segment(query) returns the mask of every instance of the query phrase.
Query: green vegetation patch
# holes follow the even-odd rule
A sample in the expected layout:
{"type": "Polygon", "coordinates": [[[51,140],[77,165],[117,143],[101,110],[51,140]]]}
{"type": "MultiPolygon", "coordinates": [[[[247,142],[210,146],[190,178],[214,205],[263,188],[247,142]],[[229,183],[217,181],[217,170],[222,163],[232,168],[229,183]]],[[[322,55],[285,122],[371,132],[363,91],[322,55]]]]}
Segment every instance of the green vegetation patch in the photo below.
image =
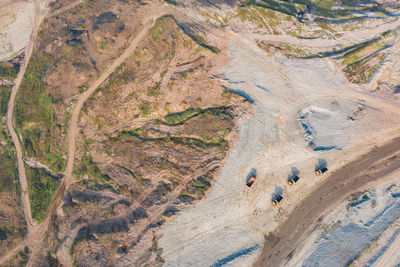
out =
{"type": "Polygon", "coordinates": [[[371,39],[361,43],[355,44],[350,46],[335,50],[331,50],[323,52],[319,52],[319,53],[304,57],[303,56],[304,59],[321,58],[329,57],[334,56],[339,56],[348,52],[355,51],[363,48],[369,45],[370,44],[375,42],[380,39],[380,37],[376,37],[376,38],[371,39]]]}
{"type": "Polygon", "coordinates": [[[60,62],[47,55],[42,54],[38,54],[30,60],[29,64],[21,84],[17,97],[15,110],[16,128],[22,136],[25,154],[30,157],[36,157],[47,164],[56,172],[61,172],[65,166],[64,158],[62,153],[55,150],[55,146],[53,143],[52,138],[56,123],[55,119],[54,104],[53,97],[46,92],[46,85],[43,81],[43,78],[49,70],[55,67],[60,62]]]}
{"type": "Polygon", "coordinates": [[[3,79],[10,81],[14,81],[17,76],[19,69],[18,65],[15,65],[11,63],[7,62],[0,62],[0,78],[3,79]]]}
{"type": "Polygon", "coordinates": [[[264,8],[259,6],[254,6],[250,5],[252,6],[239,7],[233,17],[238,18],[242,21],[249,21],[258,27],[266,29],[269,33],[274,34],[280,34],[276,31],[275,27],[280,25],[284,21],[294,21],[293,17],[273,10],[264,8]]]}
{"type": "Polygon", "coordinates": [[[347,66],[361,60],[366,57],[378,51],[379,50],[384,49],[390,46],[390,45],[386,43],[383,39],[378,39],[374,41],[366,44],[367,45],[361,46],[350,51],[343,55],[342,66],[347,66]]]}
{"type": "Polygon", "coordinates": [[[204,196],[206,192],[211,186],[212,176],[210,173],[205,173],[207,174],[202,175],[191,181],[188,185],[186,189],[186,193],[193,195],[204,196]]]}
{"type": "Polygon", "coordinates": [[[158,41],[161,36],[165,31],[164,24],[164,20],[168,18],[171,18],[171,16],[164,16],[157,19],[154,25],[148,33],[150,37],[153,41],[158,41]]]}
{"type": "Polygon", "coordinates": [[[287,53],[297,57],[307,57],[311,55],[307,52],[307,51],[302,48],[298,46],[285,43],[282,43],[281,46],[287,53]]]}
{"type": "MultiPolygon", "coordinates": [[[[9,192],[16,191],[18,196],[20,195],[20,190],[18,180],[18,172],[16,164],[15,152],[13,148],[10,143],[4,146],[0,144],[0,192],[9,192]]],[[[2,137],[0,139],[4,139],[5,133],[3,128],[0,128],[1,133],[2,137]]],[[[3,140],[0,141],[4,142],[3,140]]]]}
{"type": "Polygon", "coordinates": [[[213,107],[204,109],[200,108],[193,109],[189,109],[185,111],[176,113],[168,114],[168,115],[164,117],[164,123],[171,125],[177,125],[182,124],[186,121],[192,118],[201,114],[208,113],[210,113],[214,115],[227,114],[228,107],[224,106],[220,107],[213,107]]]}
{"type": "Polygon", "coordinates": [[[146,117],[150,115],[151,113],[151,106],[149,102],[143,102],[140,106],[139,108],[143,117],[146,117]]]}
{"type": "MultiPolygon", "coordinates": [[[[18,74],[19,68],[17,65],[12,64],[8,62],[0,62],[0,78],[9,82],[13,82],[18,74]]],[[[0,117],[5,115],[7,111],[7,108],[12,86],[8,86],[2,85],[4,86],[0,86],[0,117]]]]}
{"type": "Polygon", "coordinates": [[[160,94],[160,90],[161,82],[156,82],[154,86],[150,87],[147,91],[147,95],[152,96],[158,96],[160,94]]]}
{"type": "Polygon", "coordinates": [[[228,142],[224,138],[220,138],[216,140],[210,139],[211,140],[200,138],[196,138],[181,136],[176,136],[166,135],[154,138],[144,137],[140,135],[141,130],[135,129],[131,130],[125,131],[120,132],[117,136],[110,140],[115,143],[115,142],[128,141],[136,143],[138,146],[141,143],[146,142],[171,143],[179,144],[194,148],[195,148],[221,147],[219,148],[224,149],[228,146],[228,142]]]}
{"type": "Polygon", "coordinates": [[[51,67],[50,58],[45,55],[39,55],[31,59],[22,81],[17,100],[16,111],[16,123],[22,129],[24,122],[39,122],[44,124],[44,126],[50,127],[53,120],[53,112],[51,107],[52,101],[51,97],[45,93],[45,85],[41,78],[46,74],[47,70],[51,67]]]}
{"type": "Polygon", "coordinates": [[[79,178],[81,178],[85,175],[87,175],[91,178],[101,182],[105,183],[111,180],[111,178],[106,174],[101,171],[98,167],[96,163],[94,163],[92,158],[87,151],[84,151],[83,157],[82,158],[79,162],[78,164],[75,164],[74,171],[74,175],[79,178]]]}
{"type": "Polygon", "coordinates": [[[373,12],[377,14],[382,13],[388,15],[392,14],[386,10],[387,6],[378,4],[377,3],[366,6],[360,6],[356,1],[340,0],[339,1],[333,0],[294,0],[290,1],[282,0],[264,0],[258,1],[250,0],[248,1],[243,1],[242,6],[254,5],[280,12],[300,19],[299,12],[307,9],[311,9],[313,14],[317,17],[316,21],[326,21],[332,23],[352,21],[352,19],[366,17],[364,14],[373,12]]]}
{"type": "Polygon", "coordinates": [[[280,12],[286,14],[290,16],[296,17],[298,12],[305,9],[306,8],[305,6],[291,3],[281,2],[283,1],[265,0],[264,0],[256,2],[250,4],[254,5],[280,12]]]}
{"type": "Polygon", "coordinates": [[[92,144],[94,140],[86,139],[84,147],[83,155],[81,159],[78,163],[75,163],[74,167],[73,174],[75,178],[80,179],[86,176],[89,178],[82,181],[83,185],[87,188],[98,191],[102,190],[107,189],[114,191],[119,187],[112,178],[101,170],[98,166],[93,160],[88,151],[88,145],[92,144]]]}
{"type": "Polygon", "coordinates": [[[7,86],[0,86],[0,117],[5,115],[7,111],[9,98],[11,93],[11,87],[7,86]]]}
{"type": "Polygon", "coordinates": [[[383,62],[385,58],[385,54],[383,53],[377,53],[367,58],[349,65],[344,69],[346,77],[348,78],[348,80],[354,83],[360,84],[364,84],[368,82],[383,62]]]}
{"type": "Polygon", "coordinates": [[[51,203],[54,198],[61,181],[61,177],[56,177],[47,172],[45,169],[36,169],[27,166],[25,167],[28,179],[29,194],[32,212],[32,216],[34,220],[38,222],[42,222],[46,215],[48,209],[51,203]]]}
{"type": "Polygon", "coordinates": [[[200,46],[211,51],[211,52],[216,53],[216,54],[221,52],[219,48],[212,46],[207,44],[204,38],[198,34],[188,34],[189,37],[192,38],[193,41],[200,46]]]}
{"type": "Polygon", "coordinates": [[[25,266],[28,262],[30,252],[28,247],[26,246],[24,249],[19,251],[17,255],[13,258],[11,259],[3,265],[2,266],[6,267],[25,266]]]}

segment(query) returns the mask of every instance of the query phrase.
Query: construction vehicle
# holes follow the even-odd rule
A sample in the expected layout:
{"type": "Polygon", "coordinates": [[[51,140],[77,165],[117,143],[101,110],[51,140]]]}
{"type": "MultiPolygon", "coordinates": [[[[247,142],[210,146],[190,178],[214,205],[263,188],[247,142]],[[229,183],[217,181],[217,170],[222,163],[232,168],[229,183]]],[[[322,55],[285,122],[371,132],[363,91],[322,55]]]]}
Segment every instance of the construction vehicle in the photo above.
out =
{"type": "Polygon", "coordinates": [[[248,181],[246,185],[249,187],[253,186],[252,185],[256,180],[256,179],[253,175],[248,181]]]}
{"type": "Polygon", "coordinates": [[[299,178],[297,175],[295,176],[288,181],[288,183],[290,186],[296,183],[299,179],[299,178]]]}
{"type": "Polygon", "coordinates": [[[120,248],[123,252],[127,252],[128,248],[128,245],[125,241],[120,247],[120,248]]]}
{"type": "Polygon", "coordinates": [[[318,175],[321,175],[327,171],[328,171],[328,168],[326,166],[321,168],[315,172],[317,176],[318,175]]]}
{"type": "Polygon", "coordinates": [[[272,200],[272,204],[275,206],[279,204],[278,203],[282,201],[283,198],[282,195],[277,195],[273,201],[272,200]]]}

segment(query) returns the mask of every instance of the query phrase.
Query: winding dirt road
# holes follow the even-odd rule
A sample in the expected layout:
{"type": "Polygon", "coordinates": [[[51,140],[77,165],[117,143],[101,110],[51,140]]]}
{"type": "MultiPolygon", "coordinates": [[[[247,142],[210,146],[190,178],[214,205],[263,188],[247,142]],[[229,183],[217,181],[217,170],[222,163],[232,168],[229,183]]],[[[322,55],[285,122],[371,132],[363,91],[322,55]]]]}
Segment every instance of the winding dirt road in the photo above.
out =
{"type": "Polygon", "coordinates": [[[285,265],[285,262],[290,259],[296,250],[310,233],[318,226],[324,212],[328,211],[337,203],[341,202],[352,193],[363,189],[369,183],[377,181],[383,178],[393,172],[400,169],[400,136],[384,145],[373,150],[350,163],[331,174],[324,182],[308,195],[303,201],[298,204],[286,220],[279,227],[274,233],[270,233],[266,238],[263,250],[259,258],[256,262],[254,266],[269,266],[273,267],[285,265]]]}
{"type": "Polygon", "coordinates": [[[21,187],[21,200],[28,231],[27,237],[24,243],[18,245],[12,250],[5,254],[0,260],[0,264],[6,262],[19,252],[19,250],[25,247],[25,245],[30,245],[32,248],[43,236],[43,230],[47,228],[48,220],[44,221],[41,225],[36,225],[32,218],[28,187],[25,170],[23,155],[20,141],[13,124],[13,120],[15,99],[24,76],[31,56],[33,51],[35,41],[40,25],[46,14],[46,10],[49,0],[39,1],[41,0],[34,0],[35,8],[35,14],[33,31],[32,31],[29,42],[24,51],[25,57],[11,91],[6,118],[6,124],[14,145],[16,151],[19,179],[21,187]]]}
{"type": "Polygon", "coordinates": [[[40,0],[35,0],[35,12],[34,27],[30,39],[29,43],[25,50],[25,58],[18,74],[11,92],[6,118],[7,122],[7,126],[16,150],[17,155],[19,178],[21,186],[21,197],[23,204],[23,208],[25,216],[28,226],[28,231],[34,224],[31,213],[31,209],[29,199],[28,188],[25,170],[21,145],[17,134],[14,128],[13,121],[15,99],[23,78],[29,62],[30,57],[31,57],[37,32],[38,32],[39,26],[43,18],[43,12],[40,7],[40,0]]]}
{"type": "MultiPolygon", "coordinates": [[[[46,8],[48,4],[48,0],[43,1],[35,0],[35,7],[36,11],[34,27],[28,44],[25,50],[25,58],[17,77],[13,87],[8,105],[7,118],[7,127],[9,131],[16,150],[19,176],[21,187],[21,194],[22,204],[26,221],[28,226],[28,235],[25,243],[31,248],[31,256],[27,266],[32,266],[36,255],[39,250],[41,241],[48,228],[50,216],[54,213],[64,194],[68,187],[73,181],[72,174],[75,156],[76,146],[76,134],[78,126],[79,115],[84,104],[87,100],[95,91],[133,52],[150,28],[154,25],[155,19],[167,13],[156,8],[148,17],[140,32],[134,37],[129,46],[93,84],[86,92],[81,95],[73,111],[67,136],[68,148],[68,159],[64,177],[55,198],[52,202],[45,219],[41,224],[37,225],[33,221],[32,216],[26,175],[21,144],[13,124],[13,117],[14,113],[15,99],[31,57],[33,50],[37,33],[41,22],[46,15],[46,8]]],[[[0,259],[0,264],[8,260],[24,247],[24,244],[19,244],[17,247],[9,252],[0,259]]]]}

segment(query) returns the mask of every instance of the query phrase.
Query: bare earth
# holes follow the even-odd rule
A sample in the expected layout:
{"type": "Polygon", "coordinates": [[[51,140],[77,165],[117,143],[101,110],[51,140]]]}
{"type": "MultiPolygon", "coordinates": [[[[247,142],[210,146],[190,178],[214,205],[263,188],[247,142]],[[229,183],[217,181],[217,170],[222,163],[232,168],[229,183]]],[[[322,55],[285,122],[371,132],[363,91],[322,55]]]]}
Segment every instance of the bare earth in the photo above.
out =
{"type": "Polygon", "coordinates": [[[293,254],[297,247],[301,246],[302,242],[312,230],[312,226],[316,225],[320,219],[322,214],[351,193],[363,187],[368,183],[379,180],[387,175],[400,168],[400,162],[398,159],[398,152],[400,149],[400,138],[397,138],[383,146],[375,149],[333,173],[318,187],[307,196],[293,211],[287,219],[274,233],[270,233],[266,238],[265,244],[260,257],[256,262],[254,266],[282,266],[293,254]]]}

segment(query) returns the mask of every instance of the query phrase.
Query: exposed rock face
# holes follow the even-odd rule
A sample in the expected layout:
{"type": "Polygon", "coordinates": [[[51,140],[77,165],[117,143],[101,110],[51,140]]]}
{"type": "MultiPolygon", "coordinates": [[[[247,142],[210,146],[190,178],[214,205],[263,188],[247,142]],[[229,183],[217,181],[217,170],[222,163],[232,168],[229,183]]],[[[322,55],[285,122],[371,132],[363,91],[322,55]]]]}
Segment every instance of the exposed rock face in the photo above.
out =
{"type": "Polygon", "coordinates": [[[29,40],[33,25],[34,14],[35,10],[33,1],[23,1],[19,0],[17,1],[6,1],[6,3],[0,5],[0,61],[7,60],[14,57],[18,52],[25,48],[29,40]]]}

